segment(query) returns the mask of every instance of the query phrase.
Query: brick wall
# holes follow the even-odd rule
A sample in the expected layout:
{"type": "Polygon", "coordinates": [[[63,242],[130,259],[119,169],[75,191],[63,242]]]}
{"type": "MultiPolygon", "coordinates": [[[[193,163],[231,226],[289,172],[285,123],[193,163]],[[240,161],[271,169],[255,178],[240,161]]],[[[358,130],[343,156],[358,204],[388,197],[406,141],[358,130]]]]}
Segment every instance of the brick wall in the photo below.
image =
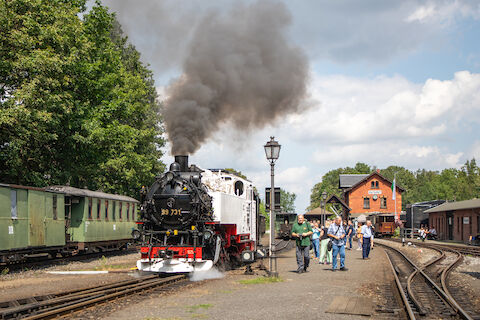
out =
{"type": "Polygon", "coordinates": [[[458,210],[454,212],[454,240],[458,241],[467,242],[469,239],[470,235],[475,235],[479,232],[478,225],[478,217],[480,214],[480,208],[475,208],[477,209],[472,209],[458,210]]]}
{"type": "Polygon", "coordinates": [[[447,240],[448,238],[447,223],[446,216],[445,212],[436,212],[434,213],[430,213],[429,216],[429,227],[434,226],[437,231],[438,239],[441,240],[447,240]]]}
{"type": "Polygon", "coordinates": [[[446,212],[437,212],[429,214],[429,226],[435,226],[440,240],[451,240],[463,242],[468,242],[470,235],[477,235],[480,231],[480,226],[479,222],[480,216],[480,208],[476,208],[472,209],[466,209],[449,212],[448,217],[446,212]],[[449,225],[449,219],[451,219],[452,227],[452,235],[450,238],[448,229],[449,225]]]}
{"type": "MultiPolygon", "coordinates": [[[[378,175],[375,174],[365,181],[346,193],[345,198],[346,202],[351,209],[351,213],[371,213],[376,212],[387,213],[391,213],[395,212],[395,200],[392,200],[392,196],[391,183],[385,180],[378,175]],[[370,208],[364,208],[364,199],[369,197],[370,208]],[[382,198],[386,198],[386,208],[381,208],[382,198]],[[374,193],[376,193],[377,199],[374,201],[374,193]],[[374,183],[374,187],[372,189],[372,182],[374,183]]],[[[397,211],[400,215],[401,209],[401,205],[402,199],[400,190],[396,187],[396,195],[397,211]]]]}

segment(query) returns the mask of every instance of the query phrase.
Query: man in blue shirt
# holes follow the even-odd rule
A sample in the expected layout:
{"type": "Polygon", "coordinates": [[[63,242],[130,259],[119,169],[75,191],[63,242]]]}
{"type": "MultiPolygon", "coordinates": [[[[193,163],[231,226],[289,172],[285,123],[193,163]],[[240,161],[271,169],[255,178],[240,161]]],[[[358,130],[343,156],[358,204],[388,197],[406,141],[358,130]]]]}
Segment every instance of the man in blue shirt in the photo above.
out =
{"type": "Polygon", "coordinates": [[[332,238],[332,253],[333,257],[332,262],[332,271],[336,271],[337,265],[337,255],[340,254],[340,271],[345,271],[349,270],[345,266],[345,230],[343,226],[341,217],[337,216],[334,223],[330,225],[327,233],[330,238],[332,238]]]}
{"type": "Polygon", "coordinates": [[[367,220],[366,224],[362,226],[361,230],[362,236],[362,255],[363,259],[369,259],[369,255],[373,236],[372,225],[371,221],[367,220]]]}

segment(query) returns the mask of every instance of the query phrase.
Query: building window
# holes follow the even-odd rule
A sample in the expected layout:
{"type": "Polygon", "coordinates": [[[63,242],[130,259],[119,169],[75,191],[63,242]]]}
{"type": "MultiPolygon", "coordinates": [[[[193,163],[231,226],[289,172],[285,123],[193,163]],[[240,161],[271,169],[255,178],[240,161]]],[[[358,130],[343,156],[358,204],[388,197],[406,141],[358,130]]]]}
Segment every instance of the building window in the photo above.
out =
{"type": "Polygon", "coordinates": [[[379,182],[377,181],[375,181],[375,185],[378,190],[379,187],[379,182]]]}
{"type": "Polygon", "coordinates": [[[88,219],[92,219],[92,198],[88,198],[88,219]]]}
{"type": "Polygon", "coordinates": [[[127,220],[129,220],[129,213],[130,205],[131,204],[127,203],[126,204],[127,209],[126,210],[127,220]]]}
{"type": "Polygon", "coordinates": [[[381,202],[380,206],[382,209],[386,209],[387,207],[387,198],[383,197],[381,198],[381,202]]]}
{"type": "Polygon", "coordinates": [[[371,187],[372,189],[375,188],[375,182],[373,181],[371,181],[371,187]]]}
{"type": "Polygon", "coordinates": [[[365,209],[369,209],[370,207],[370,198],[366,197],[364,199],[363,208],[365,209]]]}
{"type": "Polygon", "coordinates": [[[11,218],[14,219],[18,219],[17,204],[17,191],[15,190],[11,190],[11,218]]]}
{"type": "Polygon", "coordinates": [[[123,202],[120,202],[119,205],[119,219],[122,220],[122,216],[123,202]]]}
{"type": "Polygon", "coordinates": [[[58,219],[57,210],[57,195],[53,195],[52,199],[53,219],[53,220],[57,220],[58,219]]]}
{"type": "Polygon", "coordinates": [[[115,220],[116,218],[116,201],[112,201],[113,203],[113,207],[112,220],[115,220]]]}
{"type": "Polygon", "coordinates": [[[101,200],[99,199],[97,199],[97,219],[99,220],[101,219],[100,214],[101,216],[101,200]]]}
{"type": "Polygon", "coordinates": [[[108,200],[105,200],[105,219],[108,220],[108,200]]]}

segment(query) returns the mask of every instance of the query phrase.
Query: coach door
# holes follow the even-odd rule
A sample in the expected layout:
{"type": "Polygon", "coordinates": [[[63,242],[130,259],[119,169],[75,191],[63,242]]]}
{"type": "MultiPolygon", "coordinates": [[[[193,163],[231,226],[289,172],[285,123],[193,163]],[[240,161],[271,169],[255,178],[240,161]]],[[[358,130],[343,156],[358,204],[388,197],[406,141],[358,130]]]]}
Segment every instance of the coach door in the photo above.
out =
{"type": "Polygon", "coordinates": [[[449,240],[453,240],[454,222],[453,211],[448,211],[447,213],[446,211],[447,233],[447,239],[449,240]]]}
{"type": "Polygon", "coordinates": [[[29,245],[34,247],[35,246],[41,246],[45,245],[45,229],[46,225],[45,202],[45,197],[43,193],[39,191],[29,190],[28,193],[28,208],[29,230],[29,245]]]}

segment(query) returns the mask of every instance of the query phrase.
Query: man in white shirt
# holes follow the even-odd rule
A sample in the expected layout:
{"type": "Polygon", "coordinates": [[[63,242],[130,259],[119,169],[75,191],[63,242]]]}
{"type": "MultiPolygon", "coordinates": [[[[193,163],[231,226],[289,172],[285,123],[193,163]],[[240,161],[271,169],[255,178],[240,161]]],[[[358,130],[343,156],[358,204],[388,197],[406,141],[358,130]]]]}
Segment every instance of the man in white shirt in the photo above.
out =
{"type": "Polygon", "coordinates": [[[361,230],[362,238],[362,255],[363,259],[369,259],[369,255],[373,236],[372,224],[370,220],[367,220],[366,224],[362,226],[361,230]]]}

